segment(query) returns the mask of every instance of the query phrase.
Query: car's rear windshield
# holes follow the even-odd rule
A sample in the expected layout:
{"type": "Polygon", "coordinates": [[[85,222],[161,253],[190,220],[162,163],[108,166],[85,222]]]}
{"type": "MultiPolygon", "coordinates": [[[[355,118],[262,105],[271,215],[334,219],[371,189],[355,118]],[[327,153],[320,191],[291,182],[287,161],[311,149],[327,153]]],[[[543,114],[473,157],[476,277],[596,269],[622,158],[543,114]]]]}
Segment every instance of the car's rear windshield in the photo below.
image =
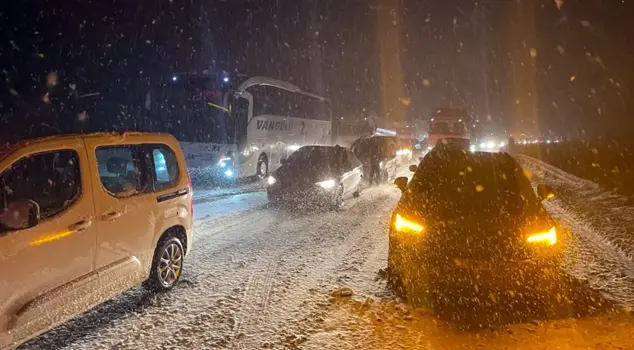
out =
{"type": "Polygon", "coordinates": [[[472,154],[468,152],[457,151],[440,153],[434,152],[427,155],[420,164],[409,188],[408,196],[411,204],[424,215],[434,217],[443,220],[457,220],[473,218],[486,219],[494,219],[500,216],[518,215],[528,210],[534,210],[538,203],[529,181],[524,174],[520,166],[510,157],[502,154],[492,154],[482,153],[472,154]]]}

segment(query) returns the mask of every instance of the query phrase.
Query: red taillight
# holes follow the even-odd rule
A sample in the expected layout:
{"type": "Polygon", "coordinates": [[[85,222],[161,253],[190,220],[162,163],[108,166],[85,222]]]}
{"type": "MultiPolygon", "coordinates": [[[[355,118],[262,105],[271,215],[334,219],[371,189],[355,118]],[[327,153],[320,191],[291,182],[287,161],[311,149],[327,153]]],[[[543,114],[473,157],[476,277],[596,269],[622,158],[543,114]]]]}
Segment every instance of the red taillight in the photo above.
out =
{"type": "Polygon", "coordinates": [[[190,214],[192,217],[193,218],[194,211],[193,210],[193,204],[194,206],[193,199],[193,187],[191,179],[192,178],[188,176],[188,190],[191,195],[190,200],[190,214]]]}

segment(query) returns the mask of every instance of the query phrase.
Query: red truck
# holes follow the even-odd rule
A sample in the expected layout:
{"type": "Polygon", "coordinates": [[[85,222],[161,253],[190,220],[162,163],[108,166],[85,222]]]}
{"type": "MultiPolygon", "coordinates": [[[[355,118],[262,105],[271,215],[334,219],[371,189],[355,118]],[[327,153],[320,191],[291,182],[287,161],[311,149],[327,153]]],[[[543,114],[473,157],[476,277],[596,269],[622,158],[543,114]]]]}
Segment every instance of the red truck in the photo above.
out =
{"type": "Polygon", "coordinates": [[[468,125],[470,117],[466,110],[455,108],[437,108],[432,114],[429,124],[427,145],[429,150],[435,147],[438,141],[445,139],[448,142],[455,142],[464,143],[468,149],[469,146],[470,132],[468,125]]]}

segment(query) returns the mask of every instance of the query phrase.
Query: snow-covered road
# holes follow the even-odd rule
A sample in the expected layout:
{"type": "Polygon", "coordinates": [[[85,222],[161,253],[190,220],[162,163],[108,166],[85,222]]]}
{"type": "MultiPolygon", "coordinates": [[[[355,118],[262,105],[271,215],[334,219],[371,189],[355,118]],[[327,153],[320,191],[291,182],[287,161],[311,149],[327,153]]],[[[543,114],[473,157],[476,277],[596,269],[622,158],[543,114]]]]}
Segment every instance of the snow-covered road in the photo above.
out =
{"type": "MultiPolygon", "coordinates": [[[[360,198],[348,200],[344,208],[338,212],[298,213],[268,208],[265,193],[257,190],[234,193],[198,193],[195,200],[196,226],[194,246],[187,259],[182,283],[170,293],[155,296],[145,293],[142,288],[135,289],[56,329],[25,345],[24,349],[383,349],[402,348],[435,349],[485,348],[489,349],[612,348],[634,348],[634,324],[628,312],[584,318],[508,325],[493,331],[461,331],[423,310],[412,310],[397,301],[387,287],[380,271],[386,266],[388,240],[387,231],[389,215],[400,195],[396,188],[387,185],[364,190],[360,198]]],[[[523,164],[533,172],[535,181],[553,179],[560,197],[548,204],[548,209],[574,232],[576,239],[572,255],[571,274],[584,278],[622,303],[630,302],[633,271],[629,252],[593,226],[587,217],[581,216],[577,202],[588,202],[581,191],[565,191],[571,180],[565,181],[537,169],[542,165],[535,161],[523,159],[523,164]]]]}

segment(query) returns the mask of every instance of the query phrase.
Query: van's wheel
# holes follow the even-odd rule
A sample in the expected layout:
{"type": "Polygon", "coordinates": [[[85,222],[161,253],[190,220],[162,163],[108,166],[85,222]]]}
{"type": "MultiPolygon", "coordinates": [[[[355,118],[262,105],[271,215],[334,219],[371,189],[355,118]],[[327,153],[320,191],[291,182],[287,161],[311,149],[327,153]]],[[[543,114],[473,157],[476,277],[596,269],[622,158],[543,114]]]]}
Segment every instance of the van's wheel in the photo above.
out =
{"type": "Polygon", "coordinates": [[[168,237],[165,239],[161,239],[154,253],[150,275],[150,277],[144,282],[144,286],[148,289],[157,292],[162,292],[172,289],[179,281],[182,273],[184,254],[184,250],[181,241],[176,237],[168,237]]]}
{"type": "Polygon", "coordinates": [[[268,161],[266,156],[265,155],[261,155],[258,160],[256,174],[259,179],[264,179],[268,174],[268,161]]]}

